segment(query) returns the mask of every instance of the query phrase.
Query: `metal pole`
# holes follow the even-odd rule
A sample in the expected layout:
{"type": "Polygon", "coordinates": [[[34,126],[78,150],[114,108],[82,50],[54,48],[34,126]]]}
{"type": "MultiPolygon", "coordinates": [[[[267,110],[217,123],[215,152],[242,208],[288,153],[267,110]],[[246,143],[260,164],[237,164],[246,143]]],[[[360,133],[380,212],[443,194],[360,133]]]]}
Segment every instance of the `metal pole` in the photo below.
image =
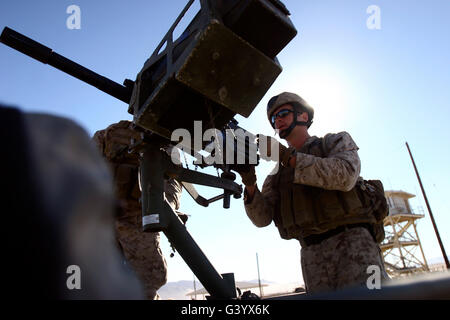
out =
{"type": "Polygon", "coordinates": [[[231,299],[236,298],[236,291],[234,277],[230,274],[226,274],[220,275],[215,269],[197,244],[191,236],[182,222],[174,210],[164,198],[164,174],[170,160],[169,156],[160,150],[161,146],[153,143],[149,143],[144,147],[140,161],[142,196],[142,220],[144,232],[155,232],[162,231],[204,287],[210,294],[212,298],[219,299],[231,299]]]}
{"type": "Polygon", "coordinates": [[[232,299],[236,297],[236,292],[234,280],[227,277],[224,274],[220,275],[215,269],[197,244],[186,229],[185,225],[181,221],[166,200],[164,203],[164,213],[169,220],[168,228],[163,231],[167,238],[174,246],[180,255],[211,296],[215,299],[232,299]]]}
{"type": "Polygon", "coordinates": [[[193,300],[197,300],[196,284],[195,281],[195,275],[193,275],[193,279],[194,291],[195,299],[193,300]]]}
{"type": "Polygon", "coordinates": [[[417,177],[423,194],[428,211],[429,212],[433,227],[437,237],[444,259],[447,269],[450,269],[450,264],[442,242],[435,222],[429,203],[423,186],[414,160],[411,151],[407,142],[406,141],[406,145],[413,164],[415,171],[417,177]]]}
{"type": "Polygon", "coordinates": [[[256,253],[257,268],[258,274],[258,281],[260,293],[260,297],[262,298],[262,288],[260,278],[260,273],[259,266],[258,253],[256,253]]]}

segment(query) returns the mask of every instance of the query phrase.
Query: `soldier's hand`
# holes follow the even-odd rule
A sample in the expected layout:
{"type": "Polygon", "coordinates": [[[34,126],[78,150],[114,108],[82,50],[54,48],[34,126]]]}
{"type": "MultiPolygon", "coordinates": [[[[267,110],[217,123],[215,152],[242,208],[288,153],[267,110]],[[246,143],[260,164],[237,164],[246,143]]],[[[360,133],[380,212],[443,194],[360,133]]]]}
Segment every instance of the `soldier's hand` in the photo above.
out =
{"type": "Polygon", "coordinates": [[[241,167],[237,168],[236,170],[239,174],[241,176],[242,182],[245,186],[254,186],[256,183],[257,177],[256,179],[255,166],[253,165],[247,165],[249,166],[241,167]]]}
{"type": "Polygon", "coordinates": [[[272,137],[263,135],[264,134],[257,134],[257,140],[258,148],[260,152],[260,157],[265,160],[269,161],[271,160],[280,162],[283,166],[287,166],[291,155],[295,152],[295,149],[291,147],[289,148],[285,147],[285,146],[278,142],[278,140],[272,137]]]}

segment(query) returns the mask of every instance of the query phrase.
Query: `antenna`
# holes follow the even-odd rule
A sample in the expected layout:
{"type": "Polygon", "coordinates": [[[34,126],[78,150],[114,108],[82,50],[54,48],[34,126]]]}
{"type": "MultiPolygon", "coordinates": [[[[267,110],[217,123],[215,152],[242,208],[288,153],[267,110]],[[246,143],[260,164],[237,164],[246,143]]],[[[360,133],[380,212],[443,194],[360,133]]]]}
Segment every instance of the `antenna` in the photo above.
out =
{"type": "Polygon", "coordinates": [[[260,293],[260,294],[261,299],[263,294],[262,292],[262,288],[261,284],[260,275],[259,264],[258,253],[256,253],[257,268],[258,274],[258,282],[260,293]]]}
{"type": "Polygon", "coordinates": [[[406,141],[406,145],[413,164],[415,172],[419,182],[422,192],[432,223],[435,232],[442,252],[447,269],[450,269],[450,264],[446,253],[441,239],[431,210],[425,191],[418,172],[415,162],[408,144],[406,141]]]}

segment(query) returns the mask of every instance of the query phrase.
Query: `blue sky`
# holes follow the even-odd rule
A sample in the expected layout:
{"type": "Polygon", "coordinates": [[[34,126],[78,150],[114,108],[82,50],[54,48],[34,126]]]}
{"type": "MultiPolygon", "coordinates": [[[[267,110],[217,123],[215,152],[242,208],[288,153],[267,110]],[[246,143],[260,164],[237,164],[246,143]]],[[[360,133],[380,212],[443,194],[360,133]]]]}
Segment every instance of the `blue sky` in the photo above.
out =
{"type": "MultiPolygon", "coordinates": [[[[441,254],[405,144],[408,140],[420,172],[446,251],[450,252],[450,206],[448,200],[450,189],[449,159],[450,79],[450,23],[448,19],[450,0],[385,1],[381,0],[304,1],[284,0],[299,34],[278,56],[284,71],[248,118],[237,116],[240,125],[255,133],[274,134],[265,116],[265,106],[270,97],[283,91],[294,91],[306,99],[316,110],[315,121],[310,130],[311,134],[321,136],[329,132],[349,131],[359,147],[362,164],[362,176],[367,179],[382,179],[386,189],[402,190],[418,195],[410,203],[415,207],[422,207],[426,215],[417,225],[427,259],[434,259],[441,254]],[[370,15],[366,11],[372,4],[380,8],[381,29],[370,31],[365,23],[370,15]]],[[[20,0],[0,2],[0,27],[8,26],[50,47],[59,53],[119,83],[128,78],[133,80],[187,2],[183,0],[101,1],[29,1],[20,0]],[[67,7],[74,4],[81,8],[81,30],[70,30],[66,27],[67,7]]],[[[189,231],[219,272],[234,272],[237,281],[257,278],[256,251],[259,255],[261,276],[266,279],[283,282],[302,281],[298,242],[281,240],[274,225],[258,230],[247,218],[241,200],[232,199],[231,209],[225,210],[219,201],[208,208],[199,207],[184,192],[181,211],[191,215],[188,224],[189,231]]],[[[121,119],[132,119],[125,104],[59,71],[31,59],[5,46],[0,44],[0,101],[28,111],[46,112],[72,118],[91,134],[121,119]]],[[[162,247],[169,266],[169,281],[190,280],[193,276],[178,254],[169,259],[170,249],[163,235],[162,247]]],[[[259,187],[274,163],[263,163],[257,169],[259,187]]],[[[218,191],[198,188],[206,197],[216,195],[218,191]]]]}

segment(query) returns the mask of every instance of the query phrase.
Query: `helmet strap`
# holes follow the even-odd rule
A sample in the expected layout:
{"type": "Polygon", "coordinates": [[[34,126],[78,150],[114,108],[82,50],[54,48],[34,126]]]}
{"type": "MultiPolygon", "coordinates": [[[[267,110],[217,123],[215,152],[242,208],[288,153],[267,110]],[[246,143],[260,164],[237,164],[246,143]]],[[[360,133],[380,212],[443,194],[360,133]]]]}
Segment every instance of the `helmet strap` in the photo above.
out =
{"type": "Polygon", "coordinates": [[[311,121],[306,122],[304,121],[298,121],[297,118],[300,113],[300,112],[295,109],[294,112],[294,118],[290,126],[287,128],[279,132],[279,134],[280,138],[284,139],[289,136],[293,129],[298,125],[302,126],[306,126],[309,128],[311,121]]]}

